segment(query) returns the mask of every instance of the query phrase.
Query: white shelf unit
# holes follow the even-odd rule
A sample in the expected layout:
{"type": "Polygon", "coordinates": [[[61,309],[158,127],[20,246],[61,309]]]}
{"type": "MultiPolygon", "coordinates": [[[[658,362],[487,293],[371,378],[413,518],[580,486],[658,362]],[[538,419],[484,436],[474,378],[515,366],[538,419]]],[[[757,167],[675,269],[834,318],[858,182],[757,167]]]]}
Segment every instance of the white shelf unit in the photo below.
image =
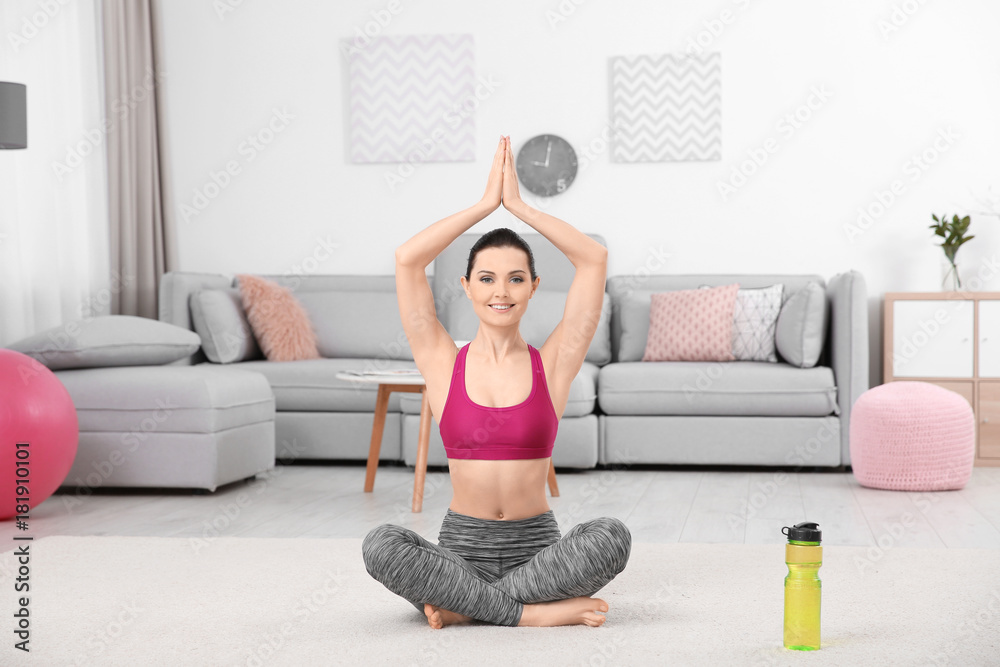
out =
{"type": "Polygon", "coordinates": [[[976,416],[976,466],[1000,466],[1000,292],[892,292],[883,296],[883,381],[908,380],[929,382],[959,393],[970,403],[976,416]]]}

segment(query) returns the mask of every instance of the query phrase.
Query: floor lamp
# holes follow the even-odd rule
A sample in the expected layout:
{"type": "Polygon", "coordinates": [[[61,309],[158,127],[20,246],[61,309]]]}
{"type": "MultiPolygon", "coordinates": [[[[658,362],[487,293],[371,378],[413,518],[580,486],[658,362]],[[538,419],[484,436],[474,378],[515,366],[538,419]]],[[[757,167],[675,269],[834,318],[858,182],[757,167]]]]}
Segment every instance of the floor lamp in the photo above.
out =
{"type": "Polygon", "coordinates": [[[26,85],[22,84],[0,81],[0,149],[26,149],[27,143],[26,85]]]}

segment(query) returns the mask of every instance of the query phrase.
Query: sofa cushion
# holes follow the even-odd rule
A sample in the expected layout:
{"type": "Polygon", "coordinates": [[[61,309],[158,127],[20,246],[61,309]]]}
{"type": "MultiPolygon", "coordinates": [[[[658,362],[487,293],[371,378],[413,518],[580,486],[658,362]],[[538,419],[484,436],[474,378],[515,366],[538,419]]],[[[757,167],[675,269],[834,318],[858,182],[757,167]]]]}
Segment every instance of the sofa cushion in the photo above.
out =
{"type": "Polygon", "coordinates": [[[190,299],[191,318],[195,330],[201,338],[202,350],[210,361],[222,364],[263,358],[263,354],[253,334],[243,307],[239,290],[235,288],[200,290],[191,294],[190,299]]]}
{"type": "Polygon", "coordinates": [[[777,320],[775,333],[777,350],[783,360],[792,365],[803,368],[813,367],[817,364],[824,346],[827,326],[827,312],[829,308],[824,289],[818,282],[810,282],[803,288],[797,291],[789,297],[782,307],[777,320]]]}
{"type": "MultiPolygon", "coordinates": [[[[336,374],[343,370],[361,371],[387,368],[386,361],[381,359],[364,359],[342,358],[330,359],[302,360],[276,363],[263,360],[240,362],[226,367],[257,371],[266,377],[274,393],[277,411],[364,412],[374,412],[378,384],[372,383],[359,383],[337,379],[336,374]]],[[[417,368],[413,362],[394,360],[390,363],[392,368],[417,368]]],[[[397,409],[400,393],[391,393],[389,412],[397,409]]]]}
{"type": "Polygon", "coordinates": [[[169,364],[190,355],[199,349],[201,341],[197,334],[184,328],[149,318],[126,315],[108,315],[71,321],[32,335],[8,346],[9,348],[32,357],[52,370],[95,367],[124,366],[145,366],[169,364]]]}
{"type": "Polygon", "coordinates": [[[321,358],[317,345],[317,338],[307,313],[290,289],[267,279],[248,274],[237,274],[238,286],[246,316],[261,349],[269,361],[290,361],[316,359],[321,358]]]}
{"type": "MultiPolygon", "coordinates": [[[[568,292],[556,291],[545,291],[538,289],[530,300],[520,322],[519,329],[526,342],[537,348],[541,347],[559,323],[563,319],[568,292]]],[[[585,360],[596,365],[602,365],[611,362],[610,322],[611,312],[611,297],[606,292],[603,297],[601,316],[595,333],[588,350],[585,360]]],[[[479,318],[467,297],[464,303],[456,303],[449,306],[445,329],[456,339],[470,340],[475,337],[479,326],[479,318]]]]}
{"type": "Polygon", "coordinates": [[[817,416],[838,414],[837,393],[832,368],[819,366],[807,369],[798,368],[782,362],[735,361],[729,362],[628,362],[611,364],[601,368],[598,380],[598,404],[605,414],[629,415],[817,416]]]}
{"type": "Polygon", "coordinates": [[[274,420],[275,407],[273,393],[264,377],[227,366],[206,363],[193,366],[177,366],[96,368],[60,370],[56,375],[66,388],[76,406],[80,432],[121,433],[120,444],[129,446],[125,451],[134,451],[146,441],[150,433],[214,433],[250,424],[274,420]]]}
{"type": "Polygon", "coordinates": [[[651,294],[649,329],[642,361],[732,361],[732,331],[735,300],[739,287],[738,282],[733,284],[706,289],[678,290],[651,294]]]}
{"type": "Polygon", "coordinates": [[[383,359],[413,360],[412,352],[402,325],[396,292],[374,291],[298,290],[296,296],[308,313],[317,335],[317,347],[324,358],[383,359]]]}

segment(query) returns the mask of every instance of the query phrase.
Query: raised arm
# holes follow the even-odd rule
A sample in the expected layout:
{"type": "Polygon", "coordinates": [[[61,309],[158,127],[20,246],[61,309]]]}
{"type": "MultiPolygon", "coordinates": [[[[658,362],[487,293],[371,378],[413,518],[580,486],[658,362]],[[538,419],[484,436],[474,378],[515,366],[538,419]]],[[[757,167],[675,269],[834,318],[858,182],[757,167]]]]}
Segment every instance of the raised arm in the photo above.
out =
{"type": "MultiPolygon", "coordinates": [[[[576,268],[590,264],[605,264],[608,250],[601,244],[562,220],[527,205],[520,197],[512,152],[508,136],[505,147],[502,201],[505,208],[544,236],[563,252],[576,268]]],[[[602,284],[601,293],[605,290],[602,284]]]]}
{"type": "Polygon", "coordinates": [[[544,356],[555,359],[555,382],[567,385],[572,382],[581,369],[600,321],[606,284],[607,266],[607,250],[603,245],[560,219],[530,207],[520,199],[513,159],[508,139],[506,148],[502,200],[504,207],[544,236],[565,254],[577,270],[567,294],[563,317],[542,346],[544,356]]]}
{"type": "Polygon", "coordinates": [[[458,237],[497,208],[501,202],[505,147],[506,139],[501,137],[494,158],[483,197],[477,203],[470,207],[441,219],[415,235],[396,249],[395,254],[397,264],[423,268],[430,264],[434,259],[458,237]]]}
{"type": "Polygon", "coordinates": [[[417,367],[430,385],[438,380],[437,369],[447,366],[447,358],[453,359],[457,349],[455,343],[437,316],[434,297],[424,269],[455,239],[498,207],[501,203],[504,154],[504,141],[502,137],[492,164],[485,192],[481,200],[471,207],[442,219],[417,234],[396,249],[396,290],[402,324],[417,367]]]}

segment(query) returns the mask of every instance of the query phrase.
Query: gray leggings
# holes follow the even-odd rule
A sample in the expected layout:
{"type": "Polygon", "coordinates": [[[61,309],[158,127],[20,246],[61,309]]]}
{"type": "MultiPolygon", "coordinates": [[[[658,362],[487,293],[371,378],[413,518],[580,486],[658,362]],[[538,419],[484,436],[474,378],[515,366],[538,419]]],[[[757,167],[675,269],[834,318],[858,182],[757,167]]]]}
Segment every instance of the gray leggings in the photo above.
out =
{"type": "Polygon", "coordinates": [[[631,533],[621,520],[609,516],[577,524],[563,538],[552,510],[535,516],[517,520],[488,520],[457,513],[449,508],[443,520],[437,546],[408,528],[386,523],[373,528],[363,540],[362,553],[367,572],[391,591],[408,600],[422,613],[427,603],[492,624],[518,626],[524,604],[552,601],[581,596],[591,597],[624,569],[630,556],[631,533]]]}

